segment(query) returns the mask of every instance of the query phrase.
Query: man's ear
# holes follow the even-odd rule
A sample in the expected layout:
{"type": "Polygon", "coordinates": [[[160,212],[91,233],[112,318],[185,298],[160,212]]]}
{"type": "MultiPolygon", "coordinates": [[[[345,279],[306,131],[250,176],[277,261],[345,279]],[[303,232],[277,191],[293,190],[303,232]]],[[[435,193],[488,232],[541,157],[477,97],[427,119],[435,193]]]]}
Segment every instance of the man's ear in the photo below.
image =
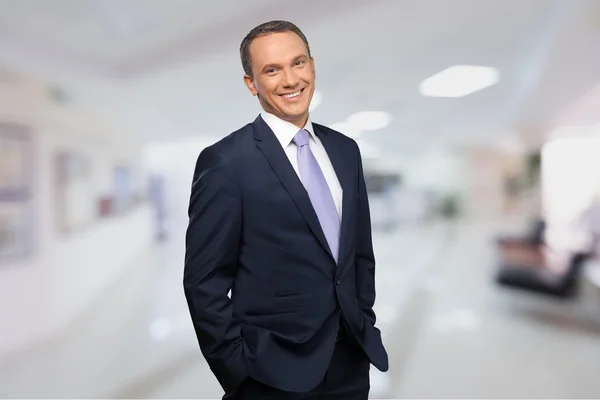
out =
{"type": "Polygon", "coordinates": [[[243,80],[244,78],[244,82],[253,96],[257,96],[258,92],[254,84],[253,78],[246,74],[245,74],[243,80]]]}

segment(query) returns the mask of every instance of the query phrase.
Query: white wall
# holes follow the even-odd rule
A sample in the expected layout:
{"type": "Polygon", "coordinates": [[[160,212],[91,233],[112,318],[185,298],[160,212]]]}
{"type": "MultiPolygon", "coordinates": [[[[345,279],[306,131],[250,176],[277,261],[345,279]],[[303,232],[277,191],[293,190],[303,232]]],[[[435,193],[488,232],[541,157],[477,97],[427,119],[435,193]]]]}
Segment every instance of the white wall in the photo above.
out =
{"type": "Polygon", "coordinates": [[[365,160],[365,168],[372,168],[380,170],[391,171],[400,173],[403,178],[402,186],[411,189],[424,189],[442,192],[460,192],[465,190],[468,176],[465,170],[465,158],[460,152],[447,148],[436,148],[426,151],[407,153],[400,153],[395,155],[393,159],[377,160],[365,160]]]}
{"type": "MultiPolygon", "coordinates": [[[[153,232],[151,209],[144,205],[121,217],[98,220],[76,233],[64,236],[56,230],[55,212],[53,153],[60,148],[75,149],[90,157],[93,163],[92,186],[98,195],[110,192],[113,163],[125,160],[139,168],[140,149],[134,142],[114,141],[113,131],[102,122],[91,118],[80,118],[79,114],[66,112],[49,104],[43,95],[42,87],[27,83],[23,85],[0,84],[0,119],[24,124],[33,128],[34,142],[34,218],[35,252],[30,259],[0,263],[0,357],[44,340],[64,327],[111,284],[141,251],[149,245],[153,232]]],[[[139,180],[142,175],[138,170],[135,175],[139,180]]]]}
{"type": "Polygon", "coordinates": [[[581,249],[588,245],[587,238],[582,230],[581,220],[584,212],[599,195],[598,190],[600,186],[600,135],[590,127],[587,131],[587,135],[582,134],[577,137],[565,137],[550,141],[543,147],[542,178],[543,185],[542,196],[546,218],[548,223],[547,241],[553,248],[562,249],[581,249]]]}
{"type": "Polygon", "coordinates": [[[464,161],[460,154],[450,150],[438,149],[424,153],[418,158],[407,176],[407,185],[411,187],[427,188],[446,193],[459,193],[465,191],[466,177],[464,167],[464,161]]]}
{"type": "Polygon", "coordinates": [[[431,207],[427,193],[434,193],[439,196],[450,195],[466,196],[469,183],[469,176],[464,155],[454,149],[437,147],[427,151],[398,153],[393,158],[379,159],[365,159],[365,168],[389,172],[399,173],[402,177],[402,186],[393,194],[397,202],[390,204],[390,198],[371,195],[372,220],[382,224],[392,218],[400,222],[420,221],[430,215],[431,207]]]}
{"type": "Polygon", "coordinates": [[[150,173],[158,173],[165,178],[165,192],[168,217],[171,224],[187,224],[187,212],[191,187],[195,165],[200,152],[206,147],[216,142],[220,137],[199,135],[197,136],[170,141],[154,142],[146,145],[143,150],[143,168],[150,173]]]}

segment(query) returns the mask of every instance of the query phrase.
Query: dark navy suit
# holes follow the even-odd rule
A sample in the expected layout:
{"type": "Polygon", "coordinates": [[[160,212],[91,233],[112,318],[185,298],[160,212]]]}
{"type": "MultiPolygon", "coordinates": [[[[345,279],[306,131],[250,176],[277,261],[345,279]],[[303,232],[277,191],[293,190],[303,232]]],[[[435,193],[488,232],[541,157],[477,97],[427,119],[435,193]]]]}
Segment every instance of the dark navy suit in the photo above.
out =
{"type": "Polygon", "coordinates": [[[211,369],[226,392],[231,392],[248,377],[273,387],[290,392],[306,392],[318,385],[325,375],[334,349],[340,316],[345,320],[348,330],[373,365],[382,371],[388,370],[388,358],[375,323],[373,308],[375,297],[375,264],[372,245],[370,214],[359,149],[353,140],[327,127],[313,123],[314,130],[327,152],[343,190],[339,261],[335,262],[307,193],[273,132],[259,115],[256,120],[202,151],[197,160],[190,197],[184,277],[185,294],[201,350],[211,369]],[[227,295],[231,288],[231,300],[227,295]]]}

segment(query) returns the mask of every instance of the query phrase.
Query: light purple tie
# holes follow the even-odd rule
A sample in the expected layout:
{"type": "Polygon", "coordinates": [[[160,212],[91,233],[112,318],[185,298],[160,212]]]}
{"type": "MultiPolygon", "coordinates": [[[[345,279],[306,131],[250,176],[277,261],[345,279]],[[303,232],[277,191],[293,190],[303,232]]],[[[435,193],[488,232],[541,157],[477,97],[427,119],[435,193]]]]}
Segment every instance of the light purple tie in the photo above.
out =
{"type": "Polygon", "coordinates": [[[331,251],[337,263],[338,262],[340,227],[340,221],[332,194],[321,169],[309,146],[309,131],[302,129],[294,137],[293,142],[298,146],[297,155],[298,166],[301,179],[308,194],[321,226],[331,251]]]}

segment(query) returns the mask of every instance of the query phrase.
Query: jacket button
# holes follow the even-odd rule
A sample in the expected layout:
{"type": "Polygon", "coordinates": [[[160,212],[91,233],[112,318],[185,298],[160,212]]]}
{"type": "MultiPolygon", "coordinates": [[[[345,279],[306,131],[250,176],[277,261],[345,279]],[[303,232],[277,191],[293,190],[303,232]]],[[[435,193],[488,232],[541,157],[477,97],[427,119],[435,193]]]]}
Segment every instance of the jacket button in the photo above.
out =
{"type": "Polygon", "coordinates": [[[336,285],[339,285],[340,283],[340,278],[336,278],[336,282],[335,280],[336,285]]]}

